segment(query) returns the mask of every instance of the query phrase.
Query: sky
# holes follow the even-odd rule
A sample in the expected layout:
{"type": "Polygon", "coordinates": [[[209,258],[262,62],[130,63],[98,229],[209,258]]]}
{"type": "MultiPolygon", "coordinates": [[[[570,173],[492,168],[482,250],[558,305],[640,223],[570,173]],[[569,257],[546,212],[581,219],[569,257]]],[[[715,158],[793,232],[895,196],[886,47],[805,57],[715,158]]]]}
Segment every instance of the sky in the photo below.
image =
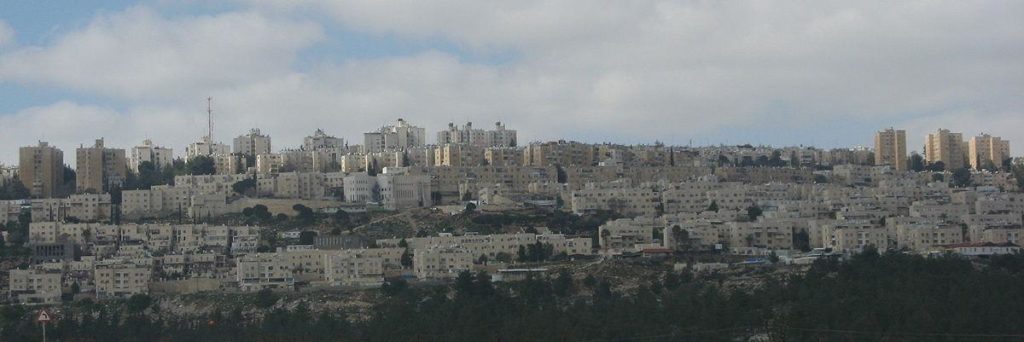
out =
{"type": "Polygon", "coordinates": [[[497,120],[518,131],[520,142],[560,139],[631,144],[661,142],[680,145],[757,144],[833,147],[870,145],[876,130],[891,127],[907,130],[909,150],[920,151],[926,133],[945,127],[968,137],[987,132],[1010,140],[1012,155],[1022,155],[1016,143],[1024,140],[1024,1],[705,1],[587,0],[543,1],[374,0],[100,1],[11,1],[0,2],[0,163],[17,164],[17,147],[46,141],[63,149],[67,163],[73,163],[74,148],[102,137],[108,146],[130,148],[147,139],[183,154],[186,145],[206,134],[207,97],[213,97],[214,139],[225,143],[255,127],[272,137],[274,149],[296,147],[318,128],[358,144],[363,133],[402,118],[427,130],[429,141],[450,122],[488,128],[497,120]]]}

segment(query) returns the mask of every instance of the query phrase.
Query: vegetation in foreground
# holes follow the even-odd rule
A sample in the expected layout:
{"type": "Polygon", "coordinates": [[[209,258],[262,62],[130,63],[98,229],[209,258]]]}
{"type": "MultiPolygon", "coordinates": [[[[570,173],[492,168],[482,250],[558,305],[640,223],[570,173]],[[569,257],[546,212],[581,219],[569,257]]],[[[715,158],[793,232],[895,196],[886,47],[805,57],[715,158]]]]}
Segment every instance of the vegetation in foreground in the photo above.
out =
{"type": "MultiPolygon", "coordinates": [[[[381,290],[382,297],[366,319],[352,319],[344,312],[313,312],[303,305],[290,310],[271,309],[258,317],[247,317],[240,306],[225,303],[223,309],[202,320],[151,319],[146,313],[146,297],[109,305],[92,305],[78,311],[78,317],[63,317],[47,334],[52,341],[310,341],[333,340],[410,341],[418,340],[459,341],[558,341],[701,340],[741,340],[754,337],[790,341],[850,340],[854,341],[903,340],[923,341],[1020,340],[1024,330],[1024,255],[995,257],[982,266],[956,257],[923,258],[919,256],[868,251],[847,262],[820,260],[805,274],[770,280],[753,289],[724,291],[715,280],[706,280],[687,273],[667,273],[629,293],[617,293],[609,282],[591,277],[576,282],[566,273],[546,279],[534,279],[508,284],[492,284],[486,274],[463,274],[450,286],[415,288],[401,281],[388,282],[381,290]]],[[[0,341],[38,340],[40,329],[33,323],[27,308],[7,305],[0,313],[0,341]]],[[[271,308],[276,300],[271,292],[258,293],[250,305],[271,308]]]]}

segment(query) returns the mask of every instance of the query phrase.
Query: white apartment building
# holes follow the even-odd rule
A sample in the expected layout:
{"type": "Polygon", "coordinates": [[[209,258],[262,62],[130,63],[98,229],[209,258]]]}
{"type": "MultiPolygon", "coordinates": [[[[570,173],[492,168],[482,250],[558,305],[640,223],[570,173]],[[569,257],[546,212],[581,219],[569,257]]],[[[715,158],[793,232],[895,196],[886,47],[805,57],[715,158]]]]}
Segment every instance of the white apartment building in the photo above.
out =
{"type": "Polygon", "coordinates": [[[473,262],[476,258],[473,253],[464,248],[456,247],[432,246],[432,247],[417,249],[413,257],[413,261],[414,273],[418,279],[455,279],[462,271],[471,271],[473,266],[473,262]]]}
{"type": "Polygon", "coordinates": [[[134,147],[130,150],[129,161],[129,169],[136,173],[140,172],[138,166],[144,162],[149,162],[153,164],[155,168],[160,169],[171,166],[173,162],[173,149],[162,147],[154,145],[150,139],[145,139],[142,144],[134,147]]]}
{"type": "Polygon", "coordinates": [[[294,288],[295,280],[292,269],[288,262],[276,257],[275,253],[267,254],[262,253],[258,254],[249,254],[241,257],[236,263],[236,280],[241,291],[258,291],[264,289],[289,289],[294,288]]]}
{"type": "Polygon", "coordinates": [[[424,128],[411,125],[403,119],[399,118],[395,124],[381,127],[378,131],[364,133],[364,153],[372,153],[393,150],[399,150],[414,147],[418,147],[426,145],[425,132],[424,128]]]}
{"type": "Polygon", "coordinates": [[[380,286],[383,282],[384,264],[382,258],[371,255],[364,250],[340,250],[323,255],[325,268],[324,271],[324,277],[327,283],[331,286],[380,286]]]}
{"type": "Polygon", "coordinates": [[[447,129],[437,133],[437,145],[452,144],[458,144],[475,146],[480,147],[513,147],[517,145],[516,130],[509,130],[500,122],[496,122],[493,130],[474,129],[471,122],[467,122],[462,128],[458,127],[453,123],[449,123],[447,129]]]}
{"type": "Polygon", "coordinates": [[[601,253],[614,255],[626,252],[638,251],[637,245],[649,245],[654,243],[654,231],[662,229],[659,223],[652,218],[644,217],[640,217],[633,219],[619,219],[608,222],[600,226],[598,232],[601,253]]]}
{"type": "Polygon", "coordinates": [[[149,287],[152,277],[152,268],[128,263],[112,262],[96,263],[93,277],[96,289],[96,295],[98,299],[117,298],[127,298],[137,294],[145,294],[149,293],[149,287]]]}
{"type": "Polygon", "coordinates": [[[236,137],[233,141],[233,152],[236,154],[254,156],[271,153],[271,140],[270,136],[262,134],[258,128],[253,128],[247,134],[236,137]]]}
{"type": "Polygon", "coordinates": [[[13,302],[27,304],[56,304],[60,302],[62,291],[62,273],[59,271],[48,271],[35,268],[25,269],[26,270],[15,269],[9,270],[9,284],[8,288],[9,292],[9,299],[13,302]]]}
{"type": "Polygon", "coordinates": [[[302,149],[308,151],[339,151],[344,150],[345,146],[344,139],[328,135],[321,129],[317,129],[313,135],[305,137],[303,142],[302,149]]]}
{"type": "Polygon", "coordinates": [[[74,218],[81,221],[95,222],[108,221],[111,216],[111,199],[110,194],[74,194],[66,198],[35,199],[30,201],[33,222],[54,221],[62,221],[74,218]]]}
{"type": "Polygon", "coordinates": [[[225,144],[213,142],[210,136],[204,136],[201,140],[190,144],[186,148],[186,160],[190,160],[198,156],[208,156],[227,155],[231,154],[231,147],[225,144]]]}

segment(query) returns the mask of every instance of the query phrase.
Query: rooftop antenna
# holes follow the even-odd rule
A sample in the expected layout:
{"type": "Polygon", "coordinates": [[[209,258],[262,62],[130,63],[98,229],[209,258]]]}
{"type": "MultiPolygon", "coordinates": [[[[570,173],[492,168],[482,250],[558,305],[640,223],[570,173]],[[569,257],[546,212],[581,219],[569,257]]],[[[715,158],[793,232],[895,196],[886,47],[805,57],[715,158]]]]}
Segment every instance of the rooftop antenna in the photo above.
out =
{"type": "Polygon", "coordinates": [[[207,134],[208,139],[212,142],[213,141],[212,136],[212,97],[208,97],[208,136],[207,134]]]}

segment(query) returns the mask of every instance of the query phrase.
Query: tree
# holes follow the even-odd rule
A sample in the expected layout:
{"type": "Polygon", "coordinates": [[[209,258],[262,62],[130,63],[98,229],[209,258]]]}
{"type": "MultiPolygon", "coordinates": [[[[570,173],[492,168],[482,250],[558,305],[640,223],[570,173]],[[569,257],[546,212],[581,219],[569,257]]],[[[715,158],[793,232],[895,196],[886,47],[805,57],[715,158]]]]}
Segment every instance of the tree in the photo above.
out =
{"type": "Polygon", "coordinates": [[[186,164],[187,173],[191,175],[212,175],[216,173],[215,165],[214,161],[211,157],[205,156],[196,156],[189,160],[186,164]]]}
{"type": "Polygon", "coordinates": [[[23,182],[16,176],[15,176],[0,187],[0,200],[11,200],[28,199],[30,196],[30,190],[24,186],[23,182]]]}
{"type": "Polygon", "coordinates": [[[274,305],[278,300],[278,296],[273,291],[268,288],[264,288],[257,292],[255,299],[255,303],[257,307],[264,308],[268,308],[274,305]]]}
{"type": "Polygon", "coordinates": [[[347,225],[350,221],[350,216],[348,212],[339,208],[339,209],[332,214],[332,218],[335,224],[342,225],[347,225]]]}
{"type": "Polygon", "coordinates": [[[793,235],[793,244],[794,248],[798,249],[804,252],[807,252],[811,250],[810,243],[810,238],[808,233],[805,229],[801,229],[801,230],[793,235]]]}
{"type": "Polygon", "coordinates": [[[952,175],[953,179],[953,185],[957,187],[968,187],[971,183],[971,171],[965,168],[961,168],[954,170],[952,175]]]}
{"type": "Polygon", "coordinates": [[[716,201],[714,200],[713,200],[705,211],[719,212],[719,207],[716,201]]]}
{"type": "Polygon", "coordinates": [[[763,211],[759,206],[755,205],[747,208],[747,213],[749,220],[754,221],[763,214],[763,211]]]}
{"type": "Polygon", "coordinates": [[[408,282],[400,278],[395,279],[387,280],[381,285],[381,290],[384,295],[389,297],[393,297],[399,294],[404,291],[409,287],[408,282]]]}
{"type": "Polygon", "coordinates": [[[474,213],[477,208],[477,204],[471,202],[466,204],[464,211],[465,214],[470,214],[474,213]]]}
{"type": "Polygon", "coordinates": [[[510,263],[512,260],[512,255],[508,253],[504,252],[500,252],[495,255],[495,260],[496,260],[503,263],[510,263]]]}
{"type": "Polygon", "coordinates": [[[937,161],[935,162],[927,165],[926,168],[929,171],[938,172],[942,172],[946,170],[945,163],[942,161],[937,161]]]}
{"type": "Polygon", "coordinates": [[[1018,161],[1012,165],[1012,173],[1017,182],[1018,188],[1020,190],[1024,190],[1024,159],[1018,159],[1018,161]]]}
{"type": "Polygon", "coordinates": [[[135,294],[130,297],[127,302],[126,307],[130,313],[139,313],[143,311],[149,307],[152,302],[152,298],[145,294],[135,294]]]}
{"type": "Polygon", "coordinates": [[[232,185],[232,189],[235,193],[248,195],[252,193],[256,189],[257,185],[255,178],[248,178],[241,181],[236,182],[232,185]]]}
{"type": "Polygon", "coordinates": [[[916,172],[920,172],[925,170],[925,165],[924,158],[920,154],[916,153],[912,153],[909,159],[909,169],[916,172]]]}
{"type": "Polygon", "coordinates": [[[313,224],[315,220],[315,215],[312,209],[304,205],[300,204],[296,204],[292,207],[297,213],[296,220],[303,224],[308,225],[313,224]]]}
{"type": "Polygon", "coordinates": [[[558,277],[553,281],[552,288],[555,294],[560,297],[566,297],[574,293],[573,279],[571,275],[568,270],[564,269],[559,272],[558,277]]]}
{"type": "Polygon", "coordinates": [[[304,245],[310,245],[314,244],[315,237],[317,236],[317,232],[313,231],[302,231],[299,236],[299,244],[304,245]]]}
{"type": "Polygon", "coordinates": [[[999,167],[991,160],[987,160],[979,167],[983,170],[991,172],[995,172],[999,171],[999,167]]]}
{"type": "Polygon", "coordinates": [[[406,268],[409,268],[413,266],[413,260],[412,255],[409,250],[409,248],[405,248],[405,249],[402,254],[400,260],[401,265],[406,268]]]}

